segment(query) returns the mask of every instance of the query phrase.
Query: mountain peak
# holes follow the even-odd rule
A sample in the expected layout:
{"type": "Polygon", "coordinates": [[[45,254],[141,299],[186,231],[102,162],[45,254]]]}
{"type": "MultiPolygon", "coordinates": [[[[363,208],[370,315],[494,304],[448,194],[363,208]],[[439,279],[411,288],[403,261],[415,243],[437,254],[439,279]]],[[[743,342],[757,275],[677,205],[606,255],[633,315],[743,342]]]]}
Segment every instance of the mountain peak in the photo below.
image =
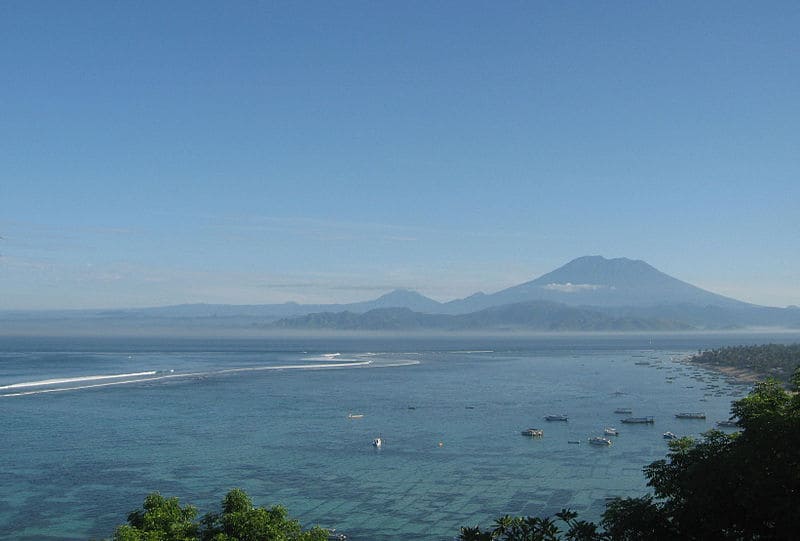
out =
{"type": "Polygon", "coordinates": [[[391,291],[380,296],[377,300],[405,300],[412,299],[417,300],[422,299],[431,300],[416,291],[410,289],[404,288],[398,288],[391,291]]]}
{"type": "Polygon", "coordinates": [[[639,287],[661,285],[675,280],[643,261],[624,258],[617,258],[609,259],[599,255],[579,257],[529,283],[543,286],[564,284],[611,287],[639,287]]]}
{"type": "Polygon", "coordinates": [[[440,303],[421,294],[413,290],[403,288],[399,288],[382,295],[374,300],[356,304],[350,306],[355,308],[359,311],[365,311],[377,308],[402,307],[409,308],[416,311],[423,312],[435,311],[440,305],[440,303]]]}

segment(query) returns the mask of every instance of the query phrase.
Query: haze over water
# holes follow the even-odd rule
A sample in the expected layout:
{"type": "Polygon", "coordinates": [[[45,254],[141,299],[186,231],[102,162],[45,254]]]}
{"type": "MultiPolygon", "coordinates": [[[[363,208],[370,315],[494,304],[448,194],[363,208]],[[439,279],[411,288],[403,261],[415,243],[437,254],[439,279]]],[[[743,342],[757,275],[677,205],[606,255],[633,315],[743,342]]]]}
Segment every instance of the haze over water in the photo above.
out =
{"type": "Polygon", "coordinates": [[[198,506],[201,513],[214,510],[224,493],[232,487],[244,487],[258,505],[283,504],[305,524],[335,527],[356,541],[399,539],[404,535],[433,540],[453,538],[461,525],[488,524],[499,514],[551,514],[566,506],[580,511],[583,518],[598,519],[608,497],[644,494],[646,489],[641,467],[665,454],[664,431],[695,436],[728,416],[730,401],[744,395],[750,388],[676,361],[697,349],[729,344],[797,341],[797,334],[772,335],[576,336],[518,338],[211,340],[73,339],[43,340],[3,338],[0,342],[0,396],[5,466],[0,473],[0,530],[7,539],[81,539],[105,537],[153,490],[198,506]],[[655,426],[622,426],[614,409],[629,406],[636,415],[655,415],[655,426]],[[585,441],[611,425],[621,430],[611,448],[595,448],[585,441]],[[706,421],[676,420],[678,411],[706,411],[706,421]],[[533,440],[519,435],[527,427],[544,427],[545,437],[533,440]],[[568,423],[546,423],[544,414],[568,414],[568,423]],[[386,441],[379,451],[369,443],[379,433],[386,441]],[[364,414],[362,419],[347,419],[348,413],[364,414]]]}

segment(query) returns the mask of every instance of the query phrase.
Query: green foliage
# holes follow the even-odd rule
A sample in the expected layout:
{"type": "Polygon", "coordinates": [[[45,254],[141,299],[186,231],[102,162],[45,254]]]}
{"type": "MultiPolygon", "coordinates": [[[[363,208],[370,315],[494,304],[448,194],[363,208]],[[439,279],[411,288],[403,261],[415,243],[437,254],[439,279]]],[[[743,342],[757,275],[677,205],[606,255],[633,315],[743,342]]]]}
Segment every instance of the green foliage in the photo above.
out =
{"type": "Polygon", "coordinates": [[[800,344],[785,345],[775,344],[765,344],[767,345],[736,346],[698,352],[691,360],[698,363],[719,366],[729,366],[751,370],[777,378],[783,381],[788,381],[789,377],[800,364],[800,344]]]}
{"type": "Polygon", "coordinates": [[[188,506],[181,508],[177,498],[166,499],[156,492],[147,496],[142,509],[129,513],[128,524],[117,527],[112,541],[327,541],[328,531],[318,527],[303,531],[298,521],[291,519],[283,506],[275,506],[270,508],[254,507],[251,498],[241,489],[233,489],[227,493],[222,502],[221,513],[208,513],[197,524],[195,520],[197,513],[194,507],[188,506]]]}
{"type": "Polygon", "coordinates": [[[191,506],[181,507],[177,498],[165,498],[156,492],[146,496],[142,509],[131,512],[128,516],[128,525],[118,527],[113,537],[114,541],[195,541],[197,532],[197,527],[194,522],[197,513],[195,508],[191,506]]]}

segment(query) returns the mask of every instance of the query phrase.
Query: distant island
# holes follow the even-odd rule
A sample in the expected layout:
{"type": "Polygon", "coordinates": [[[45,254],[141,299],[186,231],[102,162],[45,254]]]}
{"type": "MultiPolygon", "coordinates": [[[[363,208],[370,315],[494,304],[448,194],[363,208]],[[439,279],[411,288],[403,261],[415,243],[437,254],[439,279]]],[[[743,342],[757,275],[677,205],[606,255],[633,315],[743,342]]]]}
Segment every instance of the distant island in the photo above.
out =
{"type": "Polygon", "coordinates": [[[218,304],[191,304],[147,308],[96,310],[0,311],[0,335],[84,334],[224,334],[255,335],[287,332],[474,332],[641,332],[741,330],[751,328],[800,330],[800,308],[793,306],[783,308],[754,305],[707,291],[667,275],[641,260],[585,255],[531,281],[488,294],[479,292],[463,298],[440,303],[413,290],[397,289],[375,299],[345,304],[300,304],[296,303],[236,305],[218,304]]]}

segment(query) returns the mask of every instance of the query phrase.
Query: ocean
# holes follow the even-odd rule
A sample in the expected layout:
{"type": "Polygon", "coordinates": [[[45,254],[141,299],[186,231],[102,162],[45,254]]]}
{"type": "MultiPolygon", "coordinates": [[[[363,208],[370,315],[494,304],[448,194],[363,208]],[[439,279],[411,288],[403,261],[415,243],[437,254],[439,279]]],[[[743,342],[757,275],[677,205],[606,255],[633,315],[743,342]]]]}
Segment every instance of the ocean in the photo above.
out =
{"type": "Polygon", "coordinates": [[[551,515],[565,507],[578,511],[582,519],[598,520],[609,497],[642,495],[648,491],[641,468],[667,453],[664,431],[697,436],[729,416],[731,401],[746,395],[750,386],[680,361],[699,349],[746,343],[797,342],[800,334],[686,335],[563,335],[522,337],[221,339],[63,338],[0,338],[0,427],[0,538],[20,540],[79,540],[107,538],[153,490],[197,506],[201,514],[216,510],[228,489],[243,487],[258,505],[282,504],[304,524],[335,528],[354,541],[379,541],[400,539],[451,540],[463,525],[488,525],[501,514],[551,515]],[[621,432],[610,447],[591,446],[586,441],[611,425],[621,432]],[[654,416],[653,425],[622,425],[617,408],[631,408],[635,416],[654,416]],[[705,411],[706,420],[677,420],[674,414],[685,411],[705,411]],[[524,437],[519,432],[529,427],[544,428],[543,438],[524,437]],[[549,414],[567,414],[568,422],[546,422],[549,414]],[[379,450],[370,444],[377,435],[384,441],[379,450]]]}

